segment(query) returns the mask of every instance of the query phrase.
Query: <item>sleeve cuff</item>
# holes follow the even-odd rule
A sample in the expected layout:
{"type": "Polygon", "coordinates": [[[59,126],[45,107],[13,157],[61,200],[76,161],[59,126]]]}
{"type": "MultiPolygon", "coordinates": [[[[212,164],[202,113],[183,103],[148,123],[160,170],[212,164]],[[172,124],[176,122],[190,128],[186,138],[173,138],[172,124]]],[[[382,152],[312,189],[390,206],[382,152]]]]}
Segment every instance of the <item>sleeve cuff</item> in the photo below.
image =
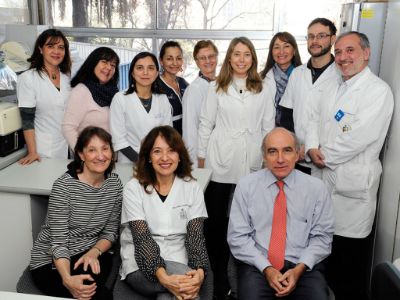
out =
{"type": "Polygon", "coordinates": [[[116,241],[116,237],[115,235],[110,233],[111,234],[101,234],[98,239],[99,240],[103,239],[107,240],[112,243],[114,243],[116,241]]]}
{"type": "Polygon", "coordinates": [[[54,259],[55,260],[61,258],[71,259],[70,258],[70,254],[68,249],[64,247],[53,247],[51,253],[52,251],[52,255],[54,259]]]}

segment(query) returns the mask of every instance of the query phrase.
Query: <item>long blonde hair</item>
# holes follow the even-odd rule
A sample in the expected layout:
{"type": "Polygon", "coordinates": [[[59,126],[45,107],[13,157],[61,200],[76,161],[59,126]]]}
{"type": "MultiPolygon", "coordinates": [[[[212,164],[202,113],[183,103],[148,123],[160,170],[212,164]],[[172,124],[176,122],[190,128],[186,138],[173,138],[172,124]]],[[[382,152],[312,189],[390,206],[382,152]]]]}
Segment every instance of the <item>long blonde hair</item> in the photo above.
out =
{"type": "Polygon", "coordinates": [[[250,68],[247,73],[246,88],[250,91],[256,93],[260,93],[262,90],[262,80],[260,76],[257,71],[257,67],[258,63],[256,52],[253,44],[248,38],[244,37],[237,37],[231,41],[228,49],[222,66],[219,74],[216,80],[217,88],[217,92],[221,90],[226,93],[233,79],[233,70],[230,61],[232,54],[234,49],[237,44],[241,43],[248,47],[251,53],[252,57],[252,64],[250,68]]]}

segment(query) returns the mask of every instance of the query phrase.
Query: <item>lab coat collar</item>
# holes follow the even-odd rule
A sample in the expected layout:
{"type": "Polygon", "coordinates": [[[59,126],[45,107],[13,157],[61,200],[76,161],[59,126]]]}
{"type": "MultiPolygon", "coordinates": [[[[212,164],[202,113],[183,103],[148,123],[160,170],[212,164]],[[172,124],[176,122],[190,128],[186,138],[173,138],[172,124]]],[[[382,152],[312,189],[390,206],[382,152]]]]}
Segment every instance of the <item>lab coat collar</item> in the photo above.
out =
{"type": "Polygon", "coordinates": [[[357,88],[359,84],[356,84],[364,81],[361,79],[368,77],[371,72],[368,66],[366,66],[363,70],[351,78],[345,81],[344,82],[342,75],[340,78],[340,84],[345,86],[347,89],[352,88],[357,88]]]}

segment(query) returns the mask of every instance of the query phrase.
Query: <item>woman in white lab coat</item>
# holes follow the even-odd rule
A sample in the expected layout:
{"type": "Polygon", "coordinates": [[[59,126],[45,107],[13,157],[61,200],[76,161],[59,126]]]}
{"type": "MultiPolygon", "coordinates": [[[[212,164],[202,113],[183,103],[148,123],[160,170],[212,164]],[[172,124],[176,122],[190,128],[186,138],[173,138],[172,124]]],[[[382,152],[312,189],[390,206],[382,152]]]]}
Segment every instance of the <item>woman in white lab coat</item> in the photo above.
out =
{"type": "Polygon", "coordinates": [[[293,132],[294,132],[293,115],[293,110],[279,105],[281,99],[284,93],[290,76],[294,68],[302,64],[296,41],[294,37],[289,32],[277,32],[270,42],[268,56],[266,64],[263,70],[260,74],[261,78],[265,81],[271,99],[274,103],[276,108],[275,123],[276,127],[283,127],[293,132]]]}
{"type": "Polygon", "coordinates": [[[191,176],[191,164],[189,156],[180,134],[170,126],[161,126],[152,129],[143,141],[136,168],[135,178],[129,181],[124,188],[123,205],[121,220],[122,227],[121,240],[121,251],[122,265],[120,271],[122,279],[138,293],[153,298],[162,295],[169,299],[195,299],[198,295],[203,296],[207,291],[202,288],[208,266],[208,258],[203,233],[203,222],[207,215],[204,202],[203,192],[197,181],[191,176]]]}
{"type": "Polygon", "coordinates": [[[39,35],[36,41],[33,53],[29,60],[30,64],[30,68],[18,77],[17,90],[18,104],[20,108],[22,123],[28,154],[18,162],[22,164],[29,164],[35,161],[40,161],[42,157],[53,158],[67,158],[68,154],[68,147],[61,131],[61,123],[64,113],[65,105],[70,93],[69,77],[71,68],[71,62],[69,50],[69,44],[62,32],[54,29],[48,29],[39,35]]]}
{"type": "Polygon", "coordinates": [[[210,82],[215,80],[217,63],[218,63],[218,49],[212,41],[208,40],[201,40],[195,44],[193,53],[193,57],[200,70],[199,75],[186,89],[182,99],[183,111],[183,125],[182,130],[183,138],[188,149],[192,161],[197,167],[197,146],[199,122],[201,108],[203,103],[206,98],[210,82]]]}
{"type": "Polygon", "coordinates": [[[213,170],[211,181],[206,190],[205,199],[209,217],[205,224],[205,233],[208,251],[214,274],[215,295],[218,299],[225,297],[229,289],[227,278],[227,263],[229,255],[229,248],[227,244],[228,206],[236,184],[239,179],[253,171],[259,170],[262,166],[262,159],[261,146],[263,137],[274,127],[275,108],[273,103],[267,95],[268,91],[257,72],[257,58],[255,49],[250,40],[244,37],[232,39],[219,75],[215,83],[211,83],[200,117],[198,148],[199,167],[203,166],[213,170]]]}
{"type": "Polygon", "coordinates": [[[165,94],[157,94],[155,81],[159,73],[159,66],[156,58],[152,53],[146,52],[141,52],[135,56],[131,63],[129,71],[129,88],[124,92],[120,92],[115,95],[110,108],[110,126],[115,150],[119,151],[118,158],[118,162],[136,162],[140,149],[141,141],[152,128],[161,125],[172,125],[172,113],[171,106],[165,94]]]}
{"type": "Polygon", "coordinates": [[[67,141],[71,150],[74,149],[79,133],[88,126],[94,126],[102,128],[109,132],[109,121],[110,105],[114,96],[118,91],[119,67],[119,58],[115,51],[108,47],[100,47],[92,51],[72,79],[71,82],[72,91],[67,105],[62,125],[63,134],[67,141]]]}

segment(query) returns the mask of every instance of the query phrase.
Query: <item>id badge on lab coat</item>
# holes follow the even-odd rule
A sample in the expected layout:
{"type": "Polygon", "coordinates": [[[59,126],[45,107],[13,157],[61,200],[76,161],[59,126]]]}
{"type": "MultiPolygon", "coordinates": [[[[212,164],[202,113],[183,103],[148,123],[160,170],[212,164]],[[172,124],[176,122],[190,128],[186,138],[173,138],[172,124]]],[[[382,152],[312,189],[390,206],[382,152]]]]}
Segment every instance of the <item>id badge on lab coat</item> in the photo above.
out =
{"type": "Polygon", "coordinates": [[[348,112],[345,111],[341,109],[339,109],[336,113],[334,117],[341,132],[345,133],[351,131],[356,118],[355,114],[348,112]]]}

